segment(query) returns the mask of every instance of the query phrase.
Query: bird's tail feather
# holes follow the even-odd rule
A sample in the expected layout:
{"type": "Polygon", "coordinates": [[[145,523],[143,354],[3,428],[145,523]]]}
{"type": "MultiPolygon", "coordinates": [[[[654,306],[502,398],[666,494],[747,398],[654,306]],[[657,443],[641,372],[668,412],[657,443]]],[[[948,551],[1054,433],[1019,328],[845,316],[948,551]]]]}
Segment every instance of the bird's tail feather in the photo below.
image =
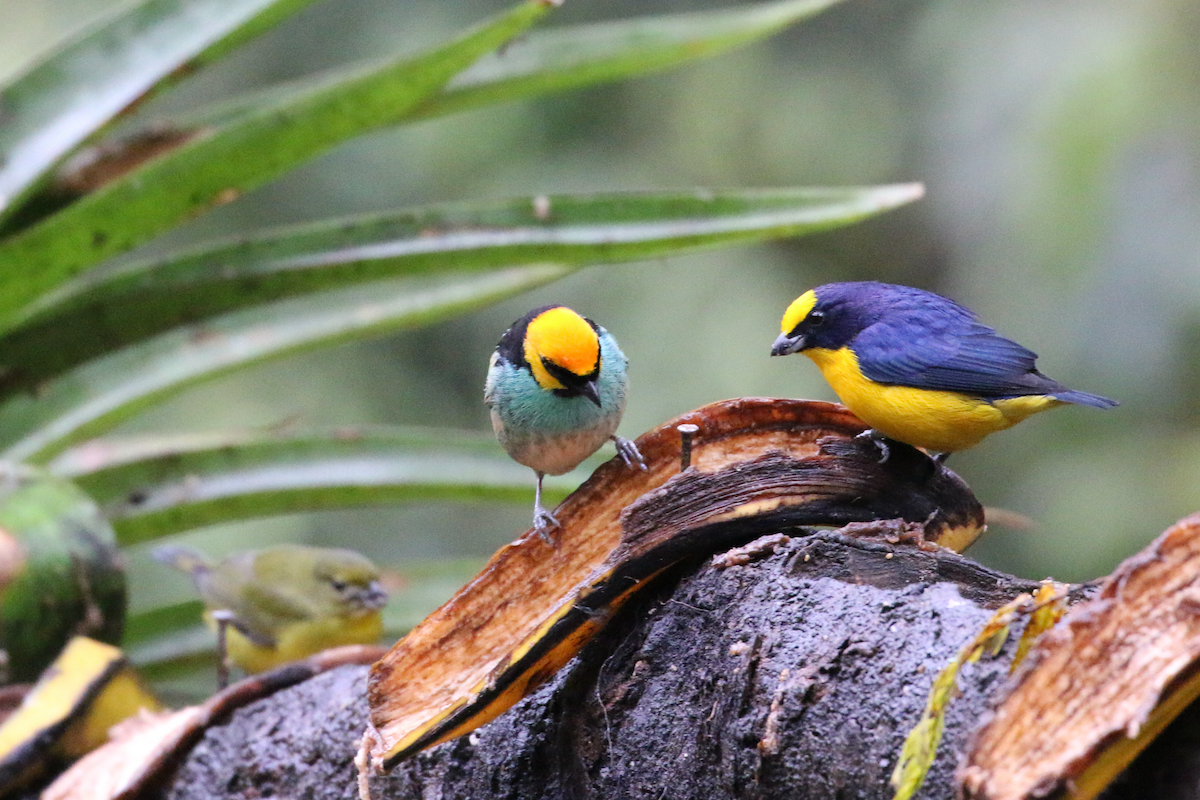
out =
{"type": "Polygon", "coordinates": [[[1074,390],[1068,390],[1060,392],[1055,392],[1052,396],[1056,399],[1062,402],[1082,405],[1100,408],[1108,408],[1118,406],[1119,402],[1102,396],[1074,390]]]}
{"type": "Polygon", "coordinates": [[[150,554],[153,559],[165,565],[172,567],[193,577],[206,572],[211,568],[211,563],[204,555],[193,549],[182,545],[166,544],[153,548],[150,554]]]}

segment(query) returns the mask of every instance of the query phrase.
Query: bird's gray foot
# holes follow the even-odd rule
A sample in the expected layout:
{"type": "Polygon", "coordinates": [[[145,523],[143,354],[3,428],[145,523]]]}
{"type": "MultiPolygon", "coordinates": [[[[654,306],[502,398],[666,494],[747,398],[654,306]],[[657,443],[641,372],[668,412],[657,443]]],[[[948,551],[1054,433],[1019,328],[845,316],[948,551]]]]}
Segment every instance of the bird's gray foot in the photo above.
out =
{"type": "Polygon", "coordinates": [[[552,535],[551,531],[561,528],[561,524],[553,514],[542,505],[542,485],[545,473],[537,472],[537,480],[533,519],[534,530],[537,534],[546,544],[557,547],[557,541],[552,535]]]}
{"type": "Polygon", "coordinates": [[[534,532],[547,544],[553,546],[557,546],[557,541],[552,533],[562,527],[556,517],[548,510],[538,505],[535,509],[533,519],[534,532]]]}
{"type": "Polygon", "coordinates": [[[636,466],[644,471],[648,469],[646,464],[644,458],[633,441],[620,436],[615,435],[611,437],[615,444],[618,454],[627,467],[632,468],[636,466]]]}
{"type": "Polygon", "coordinates": [[[228,627],[234,624],[235,617],[232,611],[225,609],[218,609],[213,611],[211,615],[217,626],[217,677],[218,689],[224,690],[230,684],[230,664],[228,654],[228,627]]]}

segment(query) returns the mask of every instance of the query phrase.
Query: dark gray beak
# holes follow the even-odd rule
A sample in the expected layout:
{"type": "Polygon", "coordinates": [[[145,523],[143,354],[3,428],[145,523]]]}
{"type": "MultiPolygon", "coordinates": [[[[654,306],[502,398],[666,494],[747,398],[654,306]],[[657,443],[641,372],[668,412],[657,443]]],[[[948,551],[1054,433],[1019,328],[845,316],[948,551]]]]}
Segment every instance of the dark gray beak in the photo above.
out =
{"type": "Polygon", "coordinates": [[[803,350],[806,346],[805,338],[802,334],[790,337],[786,334],[782,334],[775,340],[770,353],[771,356],[781,356],[795,353],[803,350]]]}
{"type": "Polygon", "coordinates": [[[592,380],[587,382],[580,387],[580,393],[599,407],[602,407],[600,396],[599,397],[596,381],[592,380]]]}
{"type": "Polygon", "coordinates": [[[372,581],[368,586],[360,592],[357,599],[361,606],[365,609],[373,610],[382,608],[387,604],[388,596],[386,592],[380,585],[378,581],[372,581]]]}

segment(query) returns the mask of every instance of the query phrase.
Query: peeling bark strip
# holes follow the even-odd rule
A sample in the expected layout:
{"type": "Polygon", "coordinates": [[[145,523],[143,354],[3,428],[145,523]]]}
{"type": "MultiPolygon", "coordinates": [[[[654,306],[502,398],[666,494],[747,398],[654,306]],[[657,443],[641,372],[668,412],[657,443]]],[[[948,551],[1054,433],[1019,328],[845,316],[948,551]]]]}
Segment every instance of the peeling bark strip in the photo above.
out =
{"type": "Polygon", "coordinates": [[[467,733],[505,711],[565,665],[640,586],[662,570],[694,553],[709,554],[782,527],[900,519],[899,537],[965,547],[983,530],[983,510],[963,482],[915,449],[896,443],[887,462],[880,464],[874,449],[854,440],[864,425],[838,405],[803,401],[747,398],[714,404],[682,416],[642,436],[637,443],[649,469],[628,469],[617,458],[602,467],[554,512],[561,524],[554,547],[529,534],[498,552],[479,576],[415,629],[372,669],[370,685],[372,765],[382,772],[424,748],[467,733]],[[698,425],[690,469],[679,473],[679,425],[698,425]]]}
{"type": "Polygon", "coordinates": [[[1071,787],[1073,797],[1091,798],[1101,791],[1200,691],[1197,663],[1200,658],[1200,515],[1192,515],[1170,528],[1146,549],[1122,563],[1104,583],[1097,598],[1074,607],[1036,646],[1029,662],[1018,675],[1016,683],[975,738],[960,774],[967,797],[979,800],[1018,800],[1045,796],[1071,787]]]}

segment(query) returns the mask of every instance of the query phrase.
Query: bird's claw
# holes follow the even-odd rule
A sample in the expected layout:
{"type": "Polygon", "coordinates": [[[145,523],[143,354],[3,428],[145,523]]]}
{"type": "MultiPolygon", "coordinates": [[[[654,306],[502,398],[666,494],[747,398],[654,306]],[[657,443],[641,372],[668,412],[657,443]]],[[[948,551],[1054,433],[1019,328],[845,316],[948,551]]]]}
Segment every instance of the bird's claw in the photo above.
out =
{"type": "Polygon", "coordinates": [[[867,441],[874,445],[877,449],[880,455],[877,463],[882,464],[887,462],[891,453],[890,448],[884,436],[878,431],[874,429],[868,429],[855,436],[855,440],[867,441]]]}
{"type": "Polygon", "coordinates": [[[534,531],[546,544],[557,547],[557,542],[550,531],[561,529],[561,525],[555,516],[549,511],[543,507],[538,506],[535,510],[533,520],[534,531]]]}
{"type": "Polygon", "coordinates": [[[620,436],[612,436],[617,452],[620,457],[627,467],[633,468],[635,466],[645,472],[648,468],[644,458],[633,441],[620,436]]]}

